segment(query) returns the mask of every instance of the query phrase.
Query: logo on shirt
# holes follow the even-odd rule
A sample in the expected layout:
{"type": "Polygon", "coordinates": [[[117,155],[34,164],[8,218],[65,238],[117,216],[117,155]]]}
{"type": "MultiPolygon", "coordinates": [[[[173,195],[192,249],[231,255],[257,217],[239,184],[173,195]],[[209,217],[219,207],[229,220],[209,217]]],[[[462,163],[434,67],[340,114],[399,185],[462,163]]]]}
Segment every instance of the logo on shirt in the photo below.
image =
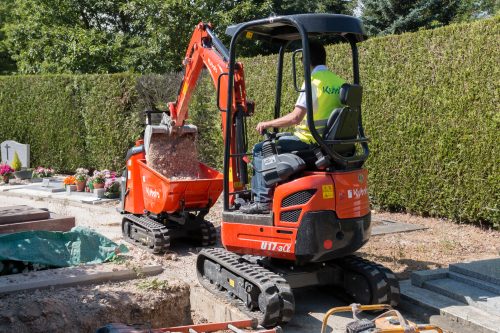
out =
{"type": "Polygon", "coordinates": [[[340,92],[340,87],[327,86],[323,86],[322,89],[323,93],[332,94],[339,94],[340,92]]]}

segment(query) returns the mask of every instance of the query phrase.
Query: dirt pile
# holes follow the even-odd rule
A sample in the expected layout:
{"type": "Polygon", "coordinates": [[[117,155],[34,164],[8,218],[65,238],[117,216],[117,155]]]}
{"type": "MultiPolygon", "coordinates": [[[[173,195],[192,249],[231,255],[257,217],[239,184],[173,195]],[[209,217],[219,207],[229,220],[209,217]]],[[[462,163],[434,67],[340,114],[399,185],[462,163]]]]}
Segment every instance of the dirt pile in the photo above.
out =
{"type": "Polygon", "coordinates": [[[53,290],[39,290],[12,295],[0,296],[0,332],[92,332],[108,323],[113,322],[146,324],[145,328],[150,327],[165,327],[186,324],[191,322],[189,291],[189,286],[183,282],[161,281],[150,278],[113,284],[53,290]]]}
{"type": "Polygon", "coordinates": [[[147,164],[166,177],[173,180],[194,179],[199,178],[200,169],[198,159],[198,153],[196,147],[194,135],[186,135],[182,136],[178,135],[154,134],[151,139],[150,145],[146,155],[147,164]]]}

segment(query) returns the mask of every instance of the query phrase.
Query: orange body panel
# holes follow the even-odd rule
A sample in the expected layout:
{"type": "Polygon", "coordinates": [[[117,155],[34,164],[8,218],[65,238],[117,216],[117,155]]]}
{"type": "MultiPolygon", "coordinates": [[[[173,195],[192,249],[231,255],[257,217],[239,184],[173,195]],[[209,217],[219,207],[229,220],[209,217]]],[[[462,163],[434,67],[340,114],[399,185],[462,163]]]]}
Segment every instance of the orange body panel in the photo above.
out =
{"type": "Polygon", "coordinates": [[[235,223],[231,221],[223,221],[221,235],[223,245],[230,251],[242,254],[247,254],[292,260],[296,259],[295,250],[298,228],[305,213],[320,211],[335,211],[339,219],[353,219],[362,217],[370,213],[369,201],[367,191],[367,173],[365,169],[347,172],[305,172],[304,176],[276,187],[272,201],[273,221],[273,226],[264,225],[235,223]],[[305,190],[313,190],[314,194],[306,203],[282,207],[283,200],[292,194],[305,190]],[[297,222],[289,222],[281,220],[281,213],[301,209],[301,211],[297,222]]]}
{"type": "Polygon", "coordinates": [[[305,173],[305,176],[287,183],[278,186],[274,192],[273,201],[274,223],[275,226],[297,228],[298,222],[291,222],[281,221],[281,212],[301,209],[298,221],[300,221],[304,214],[309,211],[328,210],[335,210],[334,189],[333,180],[331,174],[324,172],[311,172],[309,173],[305,173]],[[312,189],[317,190],[309,201],[301,205],[295,205],[282,208],[282,203],[285,198],[291,194],[304,190],[309,190],[312,189]],[[328,193],[327,189],[331,189],[332,191],[328,193]]]}
{"type": "MultiPolygon", "coordinates": [[[[143,152],[133,155],[127,160],[126,165],[127,171],[126,188],[126,192],[124,202],[124,211],[134,214],[144,214],[144,199],[142,193],[142,185],[140,173],[138,166],[138,161],[145,159],[145,154],[146,153],[143,152]]],[[[143,144],[143,140],[139,140],[135,146],[137,147],[143,144]]]]}
{"type": "Polygon", "coordinates": [[[337,173],[333,173],[334,183],[335,183],[336,205],[336,211],[337,217],[341,219],[354,218],[364,216],[370,212],[370,208],[367,184],[368,173],[366,169],[356,170],[356,171],[337,173]]]}
{"type": "MultiPolygon", "coordinates": [[[[155,214],[180,212],[184,209],[200,209],[210,208],[215,203],[222,192],[223,184],[223,176],[220,172],[200,163],[200,172],[197,179],[187,180],[171,180],[152,169],[146,164],[144,151],[130,157],[127,162],[127,168],[126,193],[124,206],[124,210],[129,213],[136,214],[144,214],[145,210],[155,214]]],[[[136,144],[136,147],[142,145],[142,140],[136,144]]]]}
{"type": "Polygon", "coordinates": [[[139,160],[138,162],[142,184],[142,193],[144,200],[144,206],[146,210],[156,214],[164,212],[169,213],[173,213],[189,209],[202,209],[211,207],[217,200],[222,191],[223,185],[223,175],[219,172],[201,163],[200,164],[200,173],[198,179],[186,180],[170,180],[154,170],[147,166],[145,160],[139,160]]]}

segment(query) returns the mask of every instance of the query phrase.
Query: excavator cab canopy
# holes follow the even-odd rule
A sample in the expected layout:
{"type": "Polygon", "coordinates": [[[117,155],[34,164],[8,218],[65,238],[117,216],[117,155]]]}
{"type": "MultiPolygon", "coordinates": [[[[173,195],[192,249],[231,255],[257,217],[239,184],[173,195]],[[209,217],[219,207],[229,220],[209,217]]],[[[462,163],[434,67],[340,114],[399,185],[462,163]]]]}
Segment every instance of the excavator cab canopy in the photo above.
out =
{"type": "MultiPolygon", "coordinates": [[[[289,46],[300,44],[300,48],[292,51],[292,68],[293,84],[296,91],[305,93],[307,112],[307,125],[314,139],[320,148],[319,153],[314,153],[315,165],[322,169],[333,165],[337,169],[360,168],[368,156],[369,150],[363,128],[361,116],[361,101],[362,89],[360,85],[357,43],[368,39],[360,19],[351,16],[327,13],[322,14],[301,14],[282,16],[272,16],[267,18],[231,25],[226,30],[226,34],[232,37],[229,49],[229,65],[227,95],[227,101],[233,101],[233,89],[236,59],[236,52],[238,41],[242,39],[263,40],[280,46],[278,56],[274,113],[274,119],[280,117],[284,61],[284,56],[289,46]],[[337,116],[328,121],[325,131],[332,134],[327,137],[319,133],[314,123],[311,81],[311,66],[309,44],[310,39],[326,39],[330,37],[349,43],[352,51],[352,85],[344,85],[341,93],[344,97],[346,108],[331,111],[337,116]],[[299,89],[296,71],[296,59],[299,52],[302,56],[303,87],[299,89]],[[362,146],[362,154],[357,154],[353,146],[357,144],[362,146]]],[[[231,155],[231,149],[230,144],[232,136],[233,110],[229,102],[224,125],[226,129],[224,161],[224,211],[229,209],[229,196],[236,193],[229,190],[229,161],[231,157],[245,154],[245,151],[236,151],[236,155],[231,155]]],[[[240,174],[244,174],[246,169],[242,166],[240,174]]],[[[242,135],[235,134],[236,139],[242,135]]],[[[239,164],[245,166],[244,162],[239,164]]]]}
{"type": "Polygon", "coordinates": [[[361,21],[357,18],[350,16],[338,14],[296,14],[298,15],[278,16],[229,26],[226,30],[226,34],[232,37],[243,26],[250,24],[244,31],[247,38],[253,39],[254,38],[258,39],[273,40],[292,41],[302,38],[298,30],[296,26],[302,26],[309,37],[319,37],[324,35],[335,34],[345,37],[348,41],[361,42],[368,38],[365,32],[361,21]]]}

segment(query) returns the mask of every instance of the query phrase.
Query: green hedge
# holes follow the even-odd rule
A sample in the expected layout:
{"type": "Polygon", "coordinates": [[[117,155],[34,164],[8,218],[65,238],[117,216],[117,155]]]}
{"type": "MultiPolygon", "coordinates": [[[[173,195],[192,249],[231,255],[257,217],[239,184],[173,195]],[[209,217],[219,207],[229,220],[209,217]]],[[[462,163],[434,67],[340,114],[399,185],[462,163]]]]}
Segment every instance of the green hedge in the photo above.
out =
{"type": "MultiPolygon", "coordinates": [[[[361,78],[364,89],[363,113],[366,132],[371,138],[371,155],[367,163],[370,173],[370,188],[373,204],[385,209],[409,211],[425,215],[443,216],[460,221],[488,222],[498,227],[500,223],[500,147],[500,115],[499,111],[500,73],[498,62],[500,46],[499,18],[462,25],[455,25],[433,30],[374,39],[360,44],[360,58],[361,78]]],[[[138,77],[131,74],[116,75],[61,76],[22,76],[0,77],[0,141],[11,139],[32,144],[32,164],[52,166],[62,170],[72,170],[79,166],[120,169],[127,149],[140,134],[143,127],[141,110],[152,105],[163,106],[165,101],[173,100],[178,88],[179,75],[138,77]]],[[[191,121],[199,126],[199,147],[202,160],[218,168],[222,165],[222,143],[219,111],[215,107],[215,94],[209,78],[205,77],[198,85],[191,107],[191,121]]],[[[254,130],[256,123],[273,115],[276,56],[240,59],[245,65],[248,96],[256,102],[256,113],[248,122],[251,145],[260,139],[254,130]]],[[[328,46],[329,67],[350,81],[350,51],[345,45],[328,46]]],[[[291,85],[290,59],[287,55],[282,105],[283,113],[291,109],[297,96],[291,85]]]]}
{"type": "Polygon", "coordinates": [[[0,76],[0,141],[11,139],[31,145],[32,166],[42,165],[51,166],[61,171],[69,171],[81,166],[100,168],[122,168],[124,152],[138,135],[141,127],[137,110],[138,105],[135,91],[136,77],[126,74],[117,75],[99,75],[77,76],[65,75],[43,76],[0,76]]]}

